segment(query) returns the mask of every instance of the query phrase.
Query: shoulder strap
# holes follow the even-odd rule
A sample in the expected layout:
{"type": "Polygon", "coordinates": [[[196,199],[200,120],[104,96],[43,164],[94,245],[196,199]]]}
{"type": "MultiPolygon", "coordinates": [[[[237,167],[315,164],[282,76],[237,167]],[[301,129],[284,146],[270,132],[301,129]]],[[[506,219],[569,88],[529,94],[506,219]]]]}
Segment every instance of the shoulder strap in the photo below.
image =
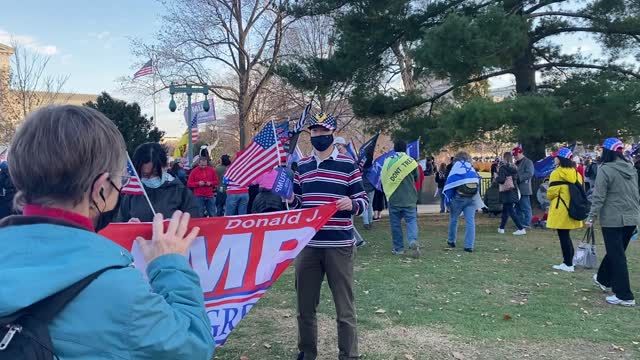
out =
{"type": "Polygon", "coordinates": [[[30,314],[44,322],[50,322],[59,313],[63,310],[68,303],[72,300],[92,282],[104,272],[113,269],[125,267],[123,266],[112,266],[98,271],[82,279],[57,293],[54,294],[26,308],[20,312],[30,314]]]}

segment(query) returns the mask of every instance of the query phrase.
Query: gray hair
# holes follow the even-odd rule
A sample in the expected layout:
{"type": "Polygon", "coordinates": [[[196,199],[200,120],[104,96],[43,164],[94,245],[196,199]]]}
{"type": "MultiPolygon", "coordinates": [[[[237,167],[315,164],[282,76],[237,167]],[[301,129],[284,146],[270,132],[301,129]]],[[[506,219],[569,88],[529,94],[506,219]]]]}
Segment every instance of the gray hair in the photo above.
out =
{"type": "Polygon", "coordinates": [[[30,114],[16,132],[9,151],[9,165],[11,177],[17,190],[15,202],[19,209],[26,204],[34,204],[47,206],[57,203],[79,204],[90,190],[94,182],[101,174],[108,173],[112,176],[121,176],[126,164],[126,147],[122,136],[115,124],[104,115],[96,110],[86,107],[65,105],[44,107],[30,114]]]}
{"type": "Polygon", "coordinates": [[[471,156],[469,153],[462,151],[460,152],[459,152],[454,156],[454,160],[455,162],[460,161],[464,161],[470,163],[473,161],[471,156]]]}

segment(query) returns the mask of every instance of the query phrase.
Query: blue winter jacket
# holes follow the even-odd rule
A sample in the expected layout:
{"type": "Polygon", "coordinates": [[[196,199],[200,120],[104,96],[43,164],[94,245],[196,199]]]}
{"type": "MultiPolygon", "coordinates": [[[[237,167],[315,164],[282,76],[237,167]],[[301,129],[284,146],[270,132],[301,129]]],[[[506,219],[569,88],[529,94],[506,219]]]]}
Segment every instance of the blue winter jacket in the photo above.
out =
{"type": "Polygon", "coordinates": [[[132,267],[133,259],[128,251],[100,235],[69,225],[40,223],[36,224],[14,225],[0,228],[0,317],[11,314],[65,288],[98,270],[113,266],[126,266],[104,272],[76,297],[49,325],[55,351],[61,360],[116,359],[181,359],[208,360],[212,358],[215,344],[212,335],[210,322],[205,312],[203,296],[198,277],[190,267],[186,258],[179,255],[165,255],[154,260],[147,268],[149,283],[144,280],[140,271],[132,267]]]}

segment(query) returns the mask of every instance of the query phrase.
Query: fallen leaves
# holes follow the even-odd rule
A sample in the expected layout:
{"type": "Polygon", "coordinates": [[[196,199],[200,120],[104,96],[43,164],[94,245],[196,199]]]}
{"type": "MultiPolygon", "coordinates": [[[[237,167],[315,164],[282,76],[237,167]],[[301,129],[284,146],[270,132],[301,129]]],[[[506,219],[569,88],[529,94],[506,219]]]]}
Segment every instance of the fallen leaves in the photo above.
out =
{"type": "Polygon", "coordinates": [[[503,320],[507,321],[512,320],[512,316],[508,314],[504,314],[503,316],[503,320]]]}
{"type": "Polygon", "coordinates": [[[626,350],[622,347],[618,346],[614,344],[612,344],[613,351],[614,350],[621,352],[623,352],[626,350]]]}

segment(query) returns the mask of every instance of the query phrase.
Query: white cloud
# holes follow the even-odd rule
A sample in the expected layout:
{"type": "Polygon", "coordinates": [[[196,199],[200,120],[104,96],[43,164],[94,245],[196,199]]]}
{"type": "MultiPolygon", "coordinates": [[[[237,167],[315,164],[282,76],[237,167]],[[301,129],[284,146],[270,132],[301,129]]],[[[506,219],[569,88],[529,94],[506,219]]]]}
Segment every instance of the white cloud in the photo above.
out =
{"type": "Polygon", "coordinates": [[[10,45],[14,42],[32,51],[45,55],[49,55],[49,56],[58,54],[60,52],[58,48],[54,45],[47,44],[43,44],[35,38],[31,36],[27,35],[15,34],[11,34],[8,32],[0,29],[0,43],[10,45]]]}

